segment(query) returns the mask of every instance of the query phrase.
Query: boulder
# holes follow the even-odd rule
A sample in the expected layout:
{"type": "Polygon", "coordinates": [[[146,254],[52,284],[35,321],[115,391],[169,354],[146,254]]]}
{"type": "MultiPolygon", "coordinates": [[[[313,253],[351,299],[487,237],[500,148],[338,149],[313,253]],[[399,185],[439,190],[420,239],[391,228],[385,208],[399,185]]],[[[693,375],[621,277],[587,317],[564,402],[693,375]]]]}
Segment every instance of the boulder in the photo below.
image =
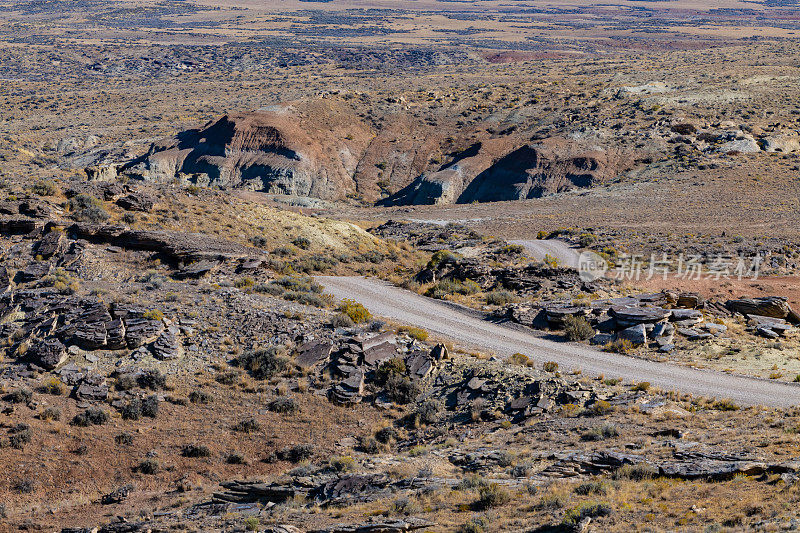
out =
{"type": "Polygon", "coordinates": [[[48,370],[53,370],[63,363],[67,357],[67,353],[66,348],[60,340],[54,337],[50,337],[36,343],[26,352],[26,356],[35,364],[48,370]]]}
{"type": "Polygon", "coordinates": [[[157,339],[164,329],[164,325],[162,321],[131,316],[123,319],[125,326],[125,338],[128,348],[134,349],[154,341],[157,339]]]}
{"type": "Polygon", "coordinates": [[[22,283],[36,281],[46,276],[51,272],[52,266],[49,262],[43,261],[35,261],[28,265],[18,273],[19,279],[22,283]]]}
{"type": "Polygon", "coordinates": [[[675,303],[675,307],[680,308],[692,309],[696,309],[701,307],[705,304],[705,300],[700,294],[691,292],[685,292],[677,295],[677,298],[675,303]]]}
{"type": "Polygon", "coordinates": [[[731,312],[740,313],[746,316],[755,315],[766,317],[785,319],[793,323],[800,323],[800,315],[793,311],[787,302],[787,298],[778,296],[770,296],[758,298],[748,298],[736,299],[727,301],[725,305],[731,312]]]}
{"type": "Polygon", "coordinates": [[[361,402],[364,389],[364,373],[360,370],[356,370],[346,379],[340,382],[329,390],[329,394],[330,400],[334,403],[345,406],[354,405],[361,402]]]}
{"type": "Polygon", "coordinates": [[[800,138],[796,135],[777,135],[765,137],[759,140],[759,143],[764,151],[771,153],[775,152],[790,153],[800,150],[800,138]]]}
{"type": "Polygon", "coordinates": [[[678,322],[682,326],[686,327],[691,325],[698,324],[703,321],[703,314],[701,311],[693,309],[673,309],[670,318],[671,321],[678,322]]]}
{"type": "Polygon", "coordinates": [[[721,144],[716,150],[723,153],[730,153],[734,152],[750,154],[760,152],[761,148],[755,139],[750,137],[734,140],[721,144]]]}
{"type": "Polygon", "coordinates": [[[155,202],[150,196],[142,193],[130,193],[124,196],[123,196],[116,200],[117,205],[126,210],[132,211],[149,212],[153,209],[155,202]]]}
{"type": "Polygon", "coordinates": [[[629,327],[622,330],[617,333],[617,338],[621,340],[627,340],[636,346],[645,344],[647,341],[647,333],[644,324],[638,324],[638,325],[629,327]]]}
{"type": "Polygon", "coordinates": [[[64,232],[55,230],[48,233],[39,241],[34,246],[34,250],[35,254],[45,259],[48,259],[59,252],[62,248],[65,241],[64,232]]]}
{"type": "Polygon", "coordinates": [[[106,400],[108,396],[109,388],[105,381],[105,377],[95,374],[89,374],[84,377],[76,391],[76,397],[80,400],[93,401],[97,402],[106,400]]]}
{"type": "Polygon", "coordinates": [[[177,337],[177,332],[172,329],[174,328],[168,328],[162,332],[152,345],[151,350],[155,358],[161,360],[166,360],[177,359],[180,355],[180,344],[177,337]]]}
{"type": "Polygon", "coordinates": [[[389,342],[383,342],[383,343],[369,347],[364,350],[364,364],[375,367],[384,361],[397,357],[397,349],[395,345],[389,342]]]}
{"type": "Polygon", "coordinates": [[[301,368],[308,369],[316,367],[324,364],[329,360],[333,347],[333,343],[329,341],[312,341],[302,345],[298,351],[298,355],[295,359],[295,364],[301,368]]]}

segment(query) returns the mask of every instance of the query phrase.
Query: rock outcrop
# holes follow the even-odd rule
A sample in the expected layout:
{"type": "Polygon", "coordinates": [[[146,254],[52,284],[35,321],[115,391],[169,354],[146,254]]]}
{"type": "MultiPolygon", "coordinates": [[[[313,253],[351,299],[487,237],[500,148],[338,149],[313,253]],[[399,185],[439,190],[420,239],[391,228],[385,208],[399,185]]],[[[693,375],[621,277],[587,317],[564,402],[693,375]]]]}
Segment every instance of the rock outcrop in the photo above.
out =
{"type": "Polygon", "coordinates": [[[155,182],[172,182],[177,179],[185,183],[226,188],[240,188],[270,193],[313,197],[325,199],[342,199],[356,188],[352,177],[361,155],[372,135],[370,128],[350,111],[327,100],[313,100],[301,103],[270,106],[251,112],[227,115],[196,130],[188,130],[172,138],[153,144],[145,155],[122,166],[119,173],[132,177],[155,182]]]}
{"type": "Polygon", "coordinates": [[[626,167],[625,157],[598,146],[588,146],[583,143],[554,138],[535,142],[501,153],[499,143],[476,143],[460,154],[451,162],[434,172],[424,173],[408,186],[380,203],[387,205],[467,203],[530,199],[578,188],[588,188],[614,177],[626,167]]]}

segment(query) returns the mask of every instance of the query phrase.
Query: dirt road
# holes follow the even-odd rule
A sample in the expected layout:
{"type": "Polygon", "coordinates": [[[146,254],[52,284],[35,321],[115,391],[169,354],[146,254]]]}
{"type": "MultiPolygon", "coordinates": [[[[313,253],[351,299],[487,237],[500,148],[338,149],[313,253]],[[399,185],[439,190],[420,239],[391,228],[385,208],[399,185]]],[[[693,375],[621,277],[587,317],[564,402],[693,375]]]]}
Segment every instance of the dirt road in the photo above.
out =
{"type": "Polygon", "coordinates": [[[538,260],[544,260],[546,254],[556,258],[560,266],[566,266],[578,269],[580,252],[565,242],[560,240],[552,239],[550,240],[509,240],[509,244],[516,244],[524,247],[527,255],[538,260]]]}
{"type": "Polygon", "coordinates": [[[580,368],[586,374],[620,378],[639,382],[646,381],[660,388],[716,398],[729,398],[740,404],[786,407],[800,404],[800,387],[792,384],[762,380],[669,364],[653,362],[617,354],[599,351],[583,345],[550,341],[533,331],[518,326],[497,324],[486,320],[480,313],[427,298],[378,280],[356,277],[320,277],[316,279],[338,299],[351,298],[363,304],[375,315],[423,328],[434,334],[451,339],[458,345],[506,357],[520,351],[537,362],[556,361],[563,370],[580,368]]]}

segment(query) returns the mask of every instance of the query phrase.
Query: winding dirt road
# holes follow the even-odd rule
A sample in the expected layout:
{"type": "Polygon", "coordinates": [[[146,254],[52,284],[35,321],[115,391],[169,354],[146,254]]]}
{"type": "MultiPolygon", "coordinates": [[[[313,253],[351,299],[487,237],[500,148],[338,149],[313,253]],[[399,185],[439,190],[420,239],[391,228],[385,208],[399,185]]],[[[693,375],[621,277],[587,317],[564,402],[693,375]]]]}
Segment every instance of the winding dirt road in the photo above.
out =
{"type": "Polygon", "coordinates": [[[565,266],[577,269],[579,264],[580,251],[572,247],[564,241],[553,239],[547,240],[509,240],[509,244],[516,244],[524,247],[527,255],[538,260],[544,260],[546,254],[556,258],[561,266],[565,266]]]}
{"type": "Polygon", "coordinates": [[[410,325],[421,327],[437,335],[451,339],[462,347],[477,349],[505,358],[519,351],[537,362],[556,361],[562,369],[579,369],[590,375],[604,375],[638,382],[647,381],[660,388],[716,398],[729,398],[739,404],[787,407],[800,404],[800,386],[780,382],[763,380],[657,362],[596,350],[583,345],[550,341],[533,331],[516,325],[499,324],[489,321],[479,312],[421,296],[379,280],[357,277],[336,277],[320,276],[315,279],[338,299],[351,298],[365,305],[372,314],[410,325]]]}

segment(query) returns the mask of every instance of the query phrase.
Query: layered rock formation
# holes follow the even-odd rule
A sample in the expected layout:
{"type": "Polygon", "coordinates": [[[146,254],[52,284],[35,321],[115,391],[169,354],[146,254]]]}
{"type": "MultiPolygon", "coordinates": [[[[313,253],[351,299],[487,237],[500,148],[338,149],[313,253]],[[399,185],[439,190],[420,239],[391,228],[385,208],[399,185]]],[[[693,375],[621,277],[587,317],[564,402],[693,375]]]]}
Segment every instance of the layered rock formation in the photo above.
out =
{"type": "Polygon", "coordinates": [[[386,205],[435,204],[503,201],[529,199],[578,188],[587,188],[611,179],[625,168],[625,159],[598,146],[586,146],[582,143],[567,141],[563,139],[547,139],[518,147],[503,154],[498,154],[499,143],[476,143],[436,172],[422,174],[408,186],[382,202],[386,205]]]}
{"type": "Polygon", "coordinates": [[[353,177],[357,164],[372,134],[368,126],[341,108],[325,100],[316,100],[301,107],[291,105],[271,106],[253,112],[227,115],[199,129],[183,132],[174,138],[155,143],[145,155],[122,166],[118,172],[149,181],[164,182],[179,181],[198,185],[225,188],[241,188],[271,193],[314,197],[325,199],[341,199],[356,188],[353,177]]]}

